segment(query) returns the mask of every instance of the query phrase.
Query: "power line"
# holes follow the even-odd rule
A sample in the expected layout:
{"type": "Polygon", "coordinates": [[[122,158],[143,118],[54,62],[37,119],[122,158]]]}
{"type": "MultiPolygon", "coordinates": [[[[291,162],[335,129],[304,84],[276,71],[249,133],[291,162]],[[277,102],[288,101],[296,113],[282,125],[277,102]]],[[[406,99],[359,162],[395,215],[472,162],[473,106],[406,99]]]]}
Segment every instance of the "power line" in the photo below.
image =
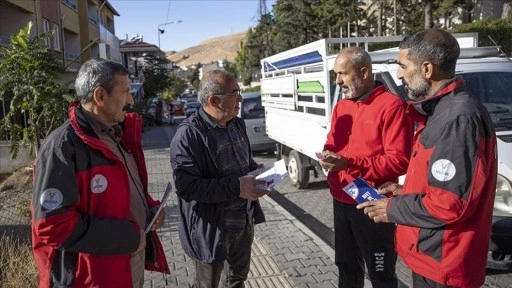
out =
{"type": "MultiPolygon", "coordinates": [[[[169,0],[168,9],[166,19],[167,20],[163,23],[168,23],[170,12],[171,0],[169,0]]],[[[165,29],[167,25],[165,25],[163,29],[165,29]]]]}

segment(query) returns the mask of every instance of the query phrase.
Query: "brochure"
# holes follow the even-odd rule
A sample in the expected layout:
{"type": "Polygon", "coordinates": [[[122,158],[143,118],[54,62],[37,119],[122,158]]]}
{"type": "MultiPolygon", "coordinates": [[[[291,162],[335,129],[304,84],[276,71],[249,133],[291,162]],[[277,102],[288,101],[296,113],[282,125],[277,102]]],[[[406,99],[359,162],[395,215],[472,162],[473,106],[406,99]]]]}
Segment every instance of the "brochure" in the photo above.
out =
{"type": "Polygon", "coordinates": [[[146,228],[145,231],[146,235],[151,229],[151,227],[154,223],[158,217],[158,216],[165,205],[166,202],[172,190],[172,186],[170,182],[168,182],[167,186],[160,204],[158,207],[158,208],[150,222],[146,228]]]}
{"type": "Polygon", "coordinates": [[[281,182],[284,178],[288,176],[287,169],[286,171],[286,166],[283,159],[280,160],[273,163],[273,164],[257,170],[250,173],[250,175],[255,175],[254,172],[259,173],[254,179],[263,179],[267,182],[259,186],[259,188],[264,189],[270,191],[272,187],[281,182]]]}
{"type": "Polygon", "coordinates": [[[358,177],[352,182],[346,186],[341,189],[359,203],[385,198],[385,196],[378,193],[378,190],[370,185],[362,178],[358,177]]]}

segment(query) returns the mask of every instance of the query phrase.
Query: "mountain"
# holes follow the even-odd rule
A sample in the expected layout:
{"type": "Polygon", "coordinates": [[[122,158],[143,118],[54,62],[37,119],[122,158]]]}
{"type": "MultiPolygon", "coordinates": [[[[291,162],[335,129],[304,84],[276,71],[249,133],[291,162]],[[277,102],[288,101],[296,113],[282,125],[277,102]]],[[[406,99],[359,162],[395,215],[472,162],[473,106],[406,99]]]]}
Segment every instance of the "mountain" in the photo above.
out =
{"type": "Polygon", "coordinates": [[[244,39],[246,32],[238,33],[214,38],[206,40],[195,46],[176,52],[167,52],[167,59],[168,59],[176,63],[176,65],[183,67],[198,63],[205,64],[215,61],[225,59],[233,63],[240,46],[240,42],[244,39]]]}

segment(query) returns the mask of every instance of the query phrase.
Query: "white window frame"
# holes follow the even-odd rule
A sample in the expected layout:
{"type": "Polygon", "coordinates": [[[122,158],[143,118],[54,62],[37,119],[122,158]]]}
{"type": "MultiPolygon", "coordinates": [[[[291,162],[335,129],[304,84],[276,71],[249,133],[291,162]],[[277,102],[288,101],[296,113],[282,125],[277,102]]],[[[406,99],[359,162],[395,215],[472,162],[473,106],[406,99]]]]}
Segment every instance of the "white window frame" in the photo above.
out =
{"type": "MultiPolygon", "coordinates": [[[[43,33],[46,33],[50,31],[50,27],[49,22],[48,20],[43,18],[42,21],[42,27],[43,33]]],[[[50,47],[50,41],[49,37],[45,37],[43,40],[44,40],[44,45],[48,47],[50,47]]]]}
{"type": "Polygon", "coordinates": [[[53,25],[54,39],[54,50],[59,51],[61,50],[60,46],[60,40],[59,25],[54,23],[53,25]]]}

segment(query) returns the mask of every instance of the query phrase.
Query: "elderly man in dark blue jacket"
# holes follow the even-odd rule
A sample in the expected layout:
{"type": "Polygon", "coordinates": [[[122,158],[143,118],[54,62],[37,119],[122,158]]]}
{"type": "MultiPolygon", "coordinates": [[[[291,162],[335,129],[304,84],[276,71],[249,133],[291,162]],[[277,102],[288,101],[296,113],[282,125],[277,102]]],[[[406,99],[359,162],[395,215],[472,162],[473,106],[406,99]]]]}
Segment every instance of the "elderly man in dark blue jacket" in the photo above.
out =
{"type": "Polygon", "coordinates": [[[266,194],[266,190],[257,187],[265,182],[247,174],[261,167],[252,159],[250,145],[243,120],[237,117],[242,99],[238,83],[233,75],[223,71],[216,70],[207,72],[201,81],[198,95],[202,108],[181,123],[171,143],[171,161],[179,204],[181,220],[179,232],[183,249],[193,260],[196,273],[194,279],[194,287],[218,287],[223,273],[222,287],[243,287],[249,271],[251,251],[254,234],[254,225],[265,221],[258,199],[266,194]]]}

